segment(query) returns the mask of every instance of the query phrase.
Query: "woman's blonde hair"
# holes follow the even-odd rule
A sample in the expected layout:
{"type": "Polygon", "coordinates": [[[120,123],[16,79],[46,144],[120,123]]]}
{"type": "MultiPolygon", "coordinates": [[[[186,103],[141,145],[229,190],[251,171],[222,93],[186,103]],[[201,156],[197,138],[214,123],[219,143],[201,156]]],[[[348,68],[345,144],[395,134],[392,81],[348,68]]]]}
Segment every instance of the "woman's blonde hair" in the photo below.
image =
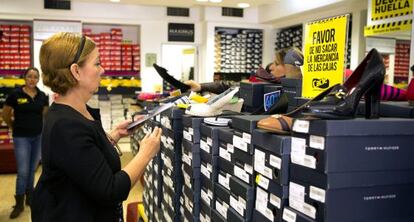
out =
{"type": "Polygon", "coordinates": [[[73,63],[74,62],[82,67],[87,59],[90,53],[95,49],[96,45],[90,38],[86,37],[84,48],[83,48],[78,61],[74,61],[76,54],[80,47],[82,36],[78,34],[65,32],[61,32],[52,36],[43,42],[40,51],[40,62],[42,73],[43,84],[50,87],[52,91],[64,96],[67,91],[77,85],[78,83],[72,74],[70,68],[73,63]]]}
{"type": "Polygon", "coordinates": [[[292,50],[301,57],[303,58],[303,56],[302,51],[295,47],[289,47],[291,48],[286,48],[278,50],[275,54],[275,59],[274,61],[275,65],[283,65],[285,68],[285,72],[286,70],[285,76],[286,78],[297,79],[301,79],[302,77],[301,68],[294,65],[284,63],[284,56],[285,58],[287,52],[291,50],[292,50]]]}

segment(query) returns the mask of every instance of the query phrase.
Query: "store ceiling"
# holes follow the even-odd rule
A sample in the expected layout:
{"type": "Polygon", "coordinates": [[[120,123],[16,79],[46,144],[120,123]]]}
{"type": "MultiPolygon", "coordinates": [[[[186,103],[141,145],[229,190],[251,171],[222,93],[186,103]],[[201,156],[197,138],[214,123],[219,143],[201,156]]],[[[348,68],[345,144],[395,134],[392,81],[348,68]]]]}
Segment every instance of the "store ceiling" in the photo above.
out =
{"type": "MultiPolygon", "coordinates": [[[[200,5],[209,6],[232,7],[237,7],[237,3],[249,3],[252,7],[269,4],[272,4],[281,0],[224,0],[220,3],[202,2],[198,2],[195,0],[120,0],[120,2],[115,4],[126,4],[149,5],[161,6],[182,7],[188,7],[200,5]]],[[[88,2],[110,3],[110,0],[73,0],[71,1],[88,2]]]]}

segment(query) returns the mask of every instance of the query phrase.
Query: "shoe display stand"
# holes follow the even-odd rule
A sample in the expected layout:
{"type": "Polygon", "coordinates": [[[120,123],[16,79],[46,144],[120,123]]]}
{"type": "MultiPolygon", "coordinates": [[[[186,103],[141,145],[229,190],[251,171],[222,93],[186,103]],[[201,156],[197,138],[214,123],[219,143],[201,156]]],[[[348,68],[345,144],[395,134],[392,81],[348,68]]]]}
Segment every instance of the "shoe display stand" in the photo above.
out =
{"type": "MultiPolygon", "coordinates": [[[[339,120],[312,120],[298,119],[293,124],[293,132],[291,142],[291,157],[289,187],[289,207],[297,211],[296,215],[300,215],[301,221],[399,221],[411,221],[414,217],[414,213],[410,205],[411,200],[414,196],[414,166],[410,157],[414,154],[412,147],[414,131],[414,120],[389,118],[373,120],[363,119],[339,120]]],[[[288,218],[292,217],[292,212],[288,208],[288,212],[283,214],[283,219],[288,218]]]]}
{"type": "Polygon", "coordinates": [[[303,29],[302,25],[298,25],[290,27],[281,29],[276,31],[275,51],[291,47],[296,47],[300,49],[301,50],[302,49],[303,37],[303,29]]]}
{"type": "Polygon", "coordinates": [[[395,52],[394,73],[394,82],[402,82],[408,81],[409,68],[410,56],[410,47],[411,41],[407,40],[397,40],[396,43],[395,52]]]}
{"type": "Polygon", "coordinates": [[[215,32],[215,75],[219,76],[214,79],[239,81],[243,77],[255,71],[262,63],[263,41],[263,30],[255,29],[225,28],[216,27],[215,32]]]}

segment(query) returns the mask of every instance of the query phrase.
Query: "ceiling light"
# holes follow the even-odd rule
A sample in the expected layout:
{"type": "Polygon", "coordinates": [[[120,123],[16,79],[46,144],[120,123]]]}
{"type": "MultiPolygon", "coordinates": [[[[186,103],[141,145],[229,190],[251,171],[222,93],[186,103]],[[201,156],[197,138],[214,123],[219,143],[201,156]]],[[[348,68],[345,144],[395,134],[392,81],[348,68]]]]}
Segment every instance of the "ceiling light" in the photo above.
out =
{"type": "Polygon", "coordinates": [[[248,3],[239,3],[236,5],[240,8],[246,8],[250,7],[250,4],[248,3]]]}
{"type": "Polygon", "coordinates": [[[222,0],[208,0],[213,3],[218,3],[222,2],[222,0]]]}
{"type": "Polygon", "coordinates": [[[120,2],[120,0],[110,0],[110,2],[120,2]]]}

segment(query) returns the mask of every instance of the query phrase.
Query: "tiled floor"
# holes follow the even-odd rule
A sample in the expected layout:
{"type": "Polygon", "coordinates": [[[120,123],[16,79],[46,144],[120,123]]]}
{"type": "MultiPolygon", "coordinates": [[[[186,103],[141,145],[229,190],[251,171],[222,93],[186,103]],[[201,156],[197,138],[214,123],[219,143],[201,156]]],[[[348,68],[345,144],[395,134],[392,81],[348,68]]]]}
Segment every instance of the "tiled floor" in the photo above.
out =
{"type": "MultiPolygon", "coordinates": [[[[0,222],[31,222],[30,215],[30,208],[26,207],[23,213],[17,218],[13,220],[9,219],[9,215],[12,209],[12,207],[15,203],[14,200],[15,184],[16,174],[0,174],[0,222]]],[[[124,215],[126,212],[126,207],[128,203],[142,200],[142,185],[138,183],[133,188],[130,193],[128,199],[124,203],[124,215]]],[[[121,157],[121,162],[124,167],[134,156],[129,152],[125,152],[121,157]]],[[[36,173],[36,181],[40,175],[41,167],[40,166],[36,173]]],[[[123,151],[128,150],[122,147],[120,147],[123,151]]]]}

